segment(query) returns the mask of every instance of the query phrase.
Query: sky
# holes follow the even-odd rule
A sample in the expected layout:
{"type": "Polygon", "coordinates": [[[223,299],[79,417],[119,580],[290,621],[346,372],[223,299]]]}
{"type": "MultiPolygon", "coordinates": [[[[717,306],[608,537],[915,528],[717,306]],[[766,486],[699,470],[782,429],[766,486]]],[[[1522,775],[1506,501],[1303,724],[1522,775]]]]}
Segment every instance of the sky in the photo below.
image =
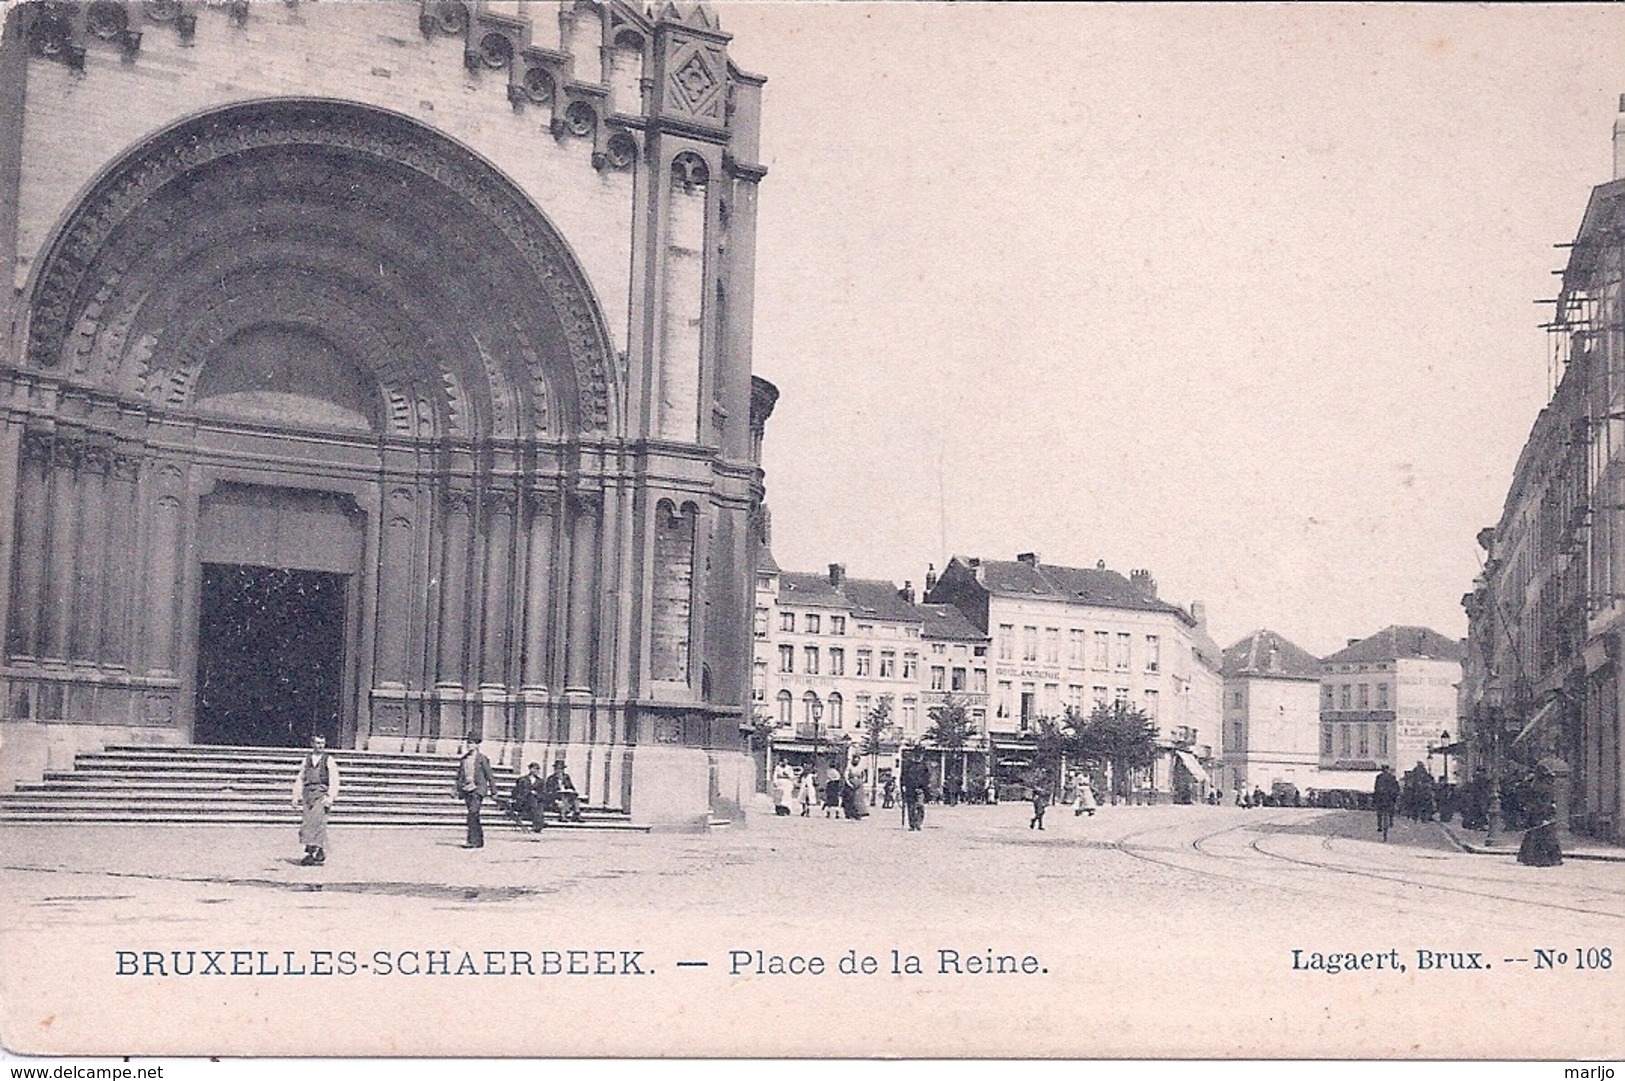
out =
{"type": "Polygon", "coordinates": [[[841,561],[851,575],[915,582],[953,553],[1003,560],[1034,550],[1048,563],[1151,569],[1164,600],[1202,603],[1221,646],[1267,626],[1321,656],[1396,622],[1465,635],[1462,600],[1480,566],[1476,532],[1499,518],[1517,456],[1550,390],[1547,306],[1592,187],[1612,179],[1612,128],[1625,82],[1625,10],[1617,6],[1114,6],[716,3],[735,63],[766,77],[753,368],[782,391],[763,450],[777,562],[807,572],[841,561]]]}

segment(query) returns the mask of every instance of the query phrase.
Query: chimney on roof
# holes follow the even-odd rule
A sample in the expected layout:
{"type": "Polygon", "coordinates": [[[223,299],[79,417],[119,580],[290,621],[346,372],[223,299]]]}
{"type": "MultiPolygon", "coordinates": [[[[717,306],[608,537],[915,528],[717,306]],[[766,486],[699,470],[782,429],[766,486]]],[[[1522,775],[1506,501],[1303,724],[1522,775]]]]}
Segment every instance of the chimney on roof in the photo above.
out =
{"type": "Polygon", "coordinates": [[[1022,564],[1032,567],[1037,567],[1040,562],[1040,554],[1037,552],[1025,552],[1017,555],[1017,561],[1022,564]]]}
{"type": "Polygon", "coordinates": [[[1136,569],[1131,571],[1130,580],[1134,588],[1145,597],[1149,599],[1157,599],[1157,587],[1154,579],[1148,569],[1136,569]]]}
{"type": "Polygon", "coordinates": [[[830,584],[835,587],[839,587],[843,585],[845,579],[846,569],[844,564],[836,563],[830,563],[828,569],[828,579],[830,584]]]}
{"type": "Polygon", "coordinates": [[[933,590],[937,580],[937,575],[934,568],[934,564],[928,564],[928,570],[924,580],[924,590],[927,595],[933,590]]]}
{"type": "Polygon", "coordinates": [[[914,589],[910,580],[905,580],[902,587],[899,591],[899,596],[907,603],[911,605],[916,604],[916,597],[914,589]]]}
{"type": "Polygon", "coordinates": [[[1619,113],[1616,117],[1613,130],[1614,179],[1625,179],[1625,94],[1620,94],[1619,113]]]}
{"type": "Polygon", "coordinates": [[[1279,649],[1273,643],[1270,647],[1267,662],[1266,670],[1270,672],[1279,672],[1279,649]]]}
{"type": "Polygon", "coordinates": [[[1096,570],[1106,570],[1106,561],[1103,559],[1098,559],[1096,565],[1096,570]]]}

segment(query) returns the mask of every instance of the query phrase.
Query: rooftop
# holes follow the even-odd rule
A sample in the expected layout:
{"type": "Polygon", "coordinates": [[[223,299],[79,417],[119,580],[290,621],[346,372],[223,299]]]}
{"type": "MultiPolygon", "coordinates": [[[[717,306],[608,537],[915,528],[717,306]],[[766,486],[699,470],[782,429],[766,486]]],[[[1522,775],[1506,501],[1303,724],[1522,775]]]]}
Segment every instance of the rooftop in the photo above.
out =
{"type": "Polygon", "coordinates": [[[1417,626],[1390,626],[1366,638],[1353,642],[1344,649],[1323,659],[1326,664],[1333,664],[1404,659],[1429,659],[1461,662],[1463,652],[1461,643],[1428,628],[1417,626]]]}
{"type": "MultiPolygon", "coordinates": [[[[1153,592],[1140,588],[1119,572],[1102,567],[1079,568],[1022,560],[1013,561],[981,560],[984,587],[991,593],[1006,596],[1037,596],[1102,607],[1178,614],[1189,622],[1190,616],[1180,607],[1158,599],[1153,592]]],[[[973,568],[977,564],[969,560],[960,561],[973,568]]]]}
{"type": "Polygon", "coordinates": [[[924,603],[917,606],[923,617],[924,622],[922,636],[927,639],[964,641],[969,640],[986,642],[989,636],[980,630],[954,605],[941,603],[924,603]]]}
{"type": "Polygon", "coordinates": [[[850,608],[851,604],[844,595],[833,586],[825,575],[786,571],[780,571],[780,602],[846,608],[850,608]]]}
{"type": "Polygon", "coordinates": [[[851,578],[843,575],[838,585],[827,575],[780,571],[780,604],[796,604],[844,609],[851,611],[855,618],[917,624],[922,621],[922,613],[899,594],[898,587],[890,581],[851,578]]]}
{"type": "Polygon", "coordinates": [[[1262,628],[1223,651],[1222,673],[1227,678],[1234,676],[1312,680],[1318,680],[1321,669],[1320,660],[1279,634],[1262,628]]]}

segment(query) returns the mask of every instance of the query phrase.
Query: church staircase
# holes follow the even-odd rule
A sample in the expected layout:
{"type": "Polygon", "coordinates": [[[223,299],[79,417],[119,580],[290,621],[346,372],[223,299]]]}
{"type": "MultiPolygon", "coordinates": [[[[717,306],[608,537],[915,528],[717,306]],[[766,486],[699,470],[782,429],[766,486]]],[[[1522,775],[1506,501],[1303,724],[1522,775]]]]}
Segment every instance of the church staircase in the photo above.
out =
{"type": "MultiPolygon", "coordinates": [[[[48,772],[41,782],[20,782],[13,793],[0,794],[0,823],[127,823],[296,826],[300,814],[291,804],[292,781],[303,753],[302,749],[217,746],[116,746],[78,754],[72,770],[48,772]]],[[[332,752],[341,770],[341,791],[328,819],[333,826],[381,827],[394,826],[462,828],[466,818],[465,806],[453,796],[457,757],[341,750],[332,752]]],[[[582,805],[583,823],[561,823],[550,813],[547,825],[575,829],[638,830],[624,810],[582,805]]],[[[499,791],[505,798],[517,777],[512,769],[493,765],[499,791]]],[[[484,816],[488,829],[509,820],[488,802],[484,816]]]]}

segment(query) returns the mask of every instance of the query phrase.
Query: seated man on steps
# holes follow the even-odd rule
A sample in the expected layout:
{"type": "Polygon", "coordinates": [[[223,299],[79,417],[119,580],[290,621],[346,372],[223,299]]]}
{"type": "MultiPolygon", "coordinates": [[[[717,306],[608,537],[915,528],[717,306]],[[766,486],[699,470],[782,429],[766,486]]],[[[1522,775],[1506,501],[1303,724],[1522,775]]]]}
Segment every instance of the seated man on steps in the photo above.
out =
{"type": "Polygon", "coordinates": [[[544,814],[546,799],[544,791],[546,782],[541,773],[539,763],[533,762],[528,764],[528,772],[517,779],[511,794],[511,810],[522,826],[528,820],[535,832],[540,832],[546,825],[544,814]]]}
{"type": "Polygon", "coordinates": [[[564,759],[555,760],[552,773],[546,780],[544,790],[546,804],[558,811],[561,821],[568,819],[574,822],[583,821],[580,811],[579,794],[572,780],[566,771],[564,759]]]}

